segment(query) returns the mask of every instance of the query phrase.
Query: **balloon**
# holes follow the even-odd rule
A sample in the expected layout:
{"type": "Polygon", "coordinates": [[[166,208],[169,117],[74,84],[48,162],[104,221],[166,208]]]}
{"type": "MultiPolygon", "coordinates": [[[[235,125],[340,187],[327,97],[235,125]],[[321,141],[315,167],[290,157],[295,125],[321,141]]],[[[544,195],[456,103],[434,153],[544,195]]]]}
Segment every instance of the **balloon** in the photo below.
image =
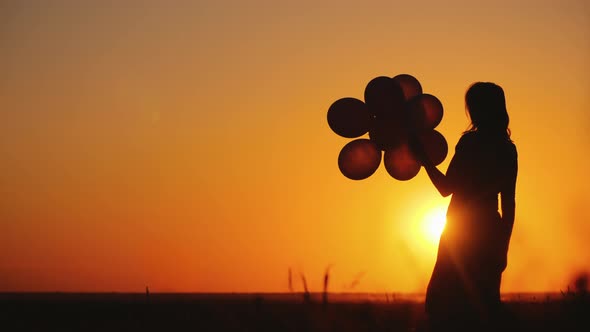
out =
{"type": "Polygon", "coordinates": [[[393,80],[402,88],[404,96],[405,96],[405,100],[409,100],[415,96],[422,94],[422,89],[421,85],[418,80],[414,77],[410,75],[406,74],[401,74],[394,77],[393,76],[393,80]]]}
{"type": "Polygon", "coordinates": [[[400,144],[407,132],[407,128],[404,128],[403,123],[396,121],[396,119],[390,116],[383,116],[379,118],[375,118],[372,122],[371,128],[369,131],[369,136],[372,141],[376,143],[377,147],[382,150],[386,150],[394,147],[400,144]]]}
{"type": "Polygon", "coordinates": [[[387,171],[394,178],[402,181],[412,179],[420,170],[420,162],[414,155],[408,143],[410,139],[417,138],[424,149],[425,158],[431,160],[433,164],[438,165],[444,161],[448,153],[448,146],[444,137],[433,129],[441,122],[443,115],[443,105],[434,95],[423,94],[420,82],[413,76],[403,73],[392,78],[383,76],[376,77],[367,84],[364,92],[365,102],[354,98],[343,98],[331,104],[327,115],[329,127],[338,135],[349,138],[357,138],[369,132],[369,139],[356,139],[343,147],[338,157],[338,165],[341,172],[350,179],[359,180],[367,178],[375,172],[382,160],[387,171]]]}
{"type": "Polygon", "coordinates": [[[372,175],[377,170],[382,158],[382,153],[378,149],[375,143],[367,139],[357,139],[346,144],[341,151],[338,158],[338,166],[343,175],[352,180],[362,180],[372,175]]]}
{"type": "Polygon", "coordinates": [[[412,124],[412,126],[418,130],[424,130],[433,129],[441,122],[443,115],[443,108],[442,104],[435,96],[428,94],[421,94],[411,99],[409,102],[408,110],[412,124]]]}
{"type": "Polygon", "coordinates": [[[386,150],[384,156],[384,165],[388,173],[395,179],[403,181],[411,179],[417,175],[421,166],[419,162],[417,161],[408,145],[404,143],[394,148],[386,150]]]}
{"type": "Polygon", "coordinates": [[[431,160],[434,165],[438,165],[443,162],[446,157],[448,153],[448,145],[444,137],[437,131],[433,130],[420,134],[419,138],[423,146],[427,157],[431,160]]]}
{"type": "Polygon", "coordinates": [[[367,105],[371,114],[380,117],[390,114],[404,115],[404,96],[401,87],[397,84],[390,77],[381,76],[373,79],[367,84],[364,95],[365,97],[365,102],[367,105]]]}
{"type": "Polygon", "coordinates": [[[356,98],[342,98],[333,103],[330,107],[327,114],[328,123],[331,129],[338,135],[349,138],[355,138],[364,135],[369,130],[370,122],[372,118],[367,109],[366,104],[356,98]]]}

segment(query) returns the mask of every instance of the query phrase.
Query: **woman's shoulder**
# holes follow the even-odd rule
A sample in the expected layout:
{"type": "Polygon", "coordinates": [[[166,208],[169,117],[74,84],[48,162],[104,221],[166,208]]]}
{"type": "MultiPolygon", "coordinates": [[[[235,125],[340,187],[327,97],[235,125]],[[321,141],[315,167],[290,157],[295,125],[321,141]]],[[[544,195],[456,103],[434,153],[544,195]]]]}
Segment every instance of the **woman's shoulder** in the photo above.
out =
{"type": "Polygon", "coordinates": [[[490,135],[481,134],[476,131],[466,131],[460,138],[457,144],[456,149],[460,150],[467,149],[479,149],[491,145],[496,147],[495,149],[499,148],[502,150],[507,151],[511,154],[515,156],[517,155],[516,145],[514,143],[509,137],[489,136],[490,135]]]}
{"type": "Polygon", "coordinates": [[[473,141],[477,139],[477,135],[478,136],[476,131],[467,131],[463,133],[459,141],[459,143],[473,141]]]}
{"type": "Polygon", "coordinates": [[[459,150],[468,148],[473,145],[477,143],[477,135],[475,131],[468,131],[463,133],[458,142],[456,146],[456,150],[459,150]]]}

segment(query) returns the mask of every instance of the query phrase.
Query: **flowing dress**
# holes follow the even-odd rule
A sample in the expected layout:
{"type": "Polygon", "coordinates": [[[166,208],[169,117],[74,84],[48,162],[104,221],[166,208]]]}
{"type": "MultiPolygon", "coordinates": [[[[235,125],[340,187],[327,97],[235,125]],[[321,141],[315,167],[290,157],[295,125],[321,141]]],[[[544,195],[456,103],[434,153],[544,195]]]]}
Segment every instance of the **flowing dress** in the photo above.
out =
{"type": "Polygon", "coordinates": [[[517,171],[517,154],[515,145],[506,137],[488,135],[475,131],[464,134],[457,145],[446,175],[448,181],[452,184],[453,194],[447,213],[447,222],[440,239],[436,263],[427,289],[426,302],[426,311],[431,319],[454,320],[468,317],[480,319],[488,317],[500,307],[500,285],[501,275],[506,266],[506,258],[508,243],[512,226],[504,222],[498,210],[498,195],[507,202],[514,202],[515,186],[517,171]]]}

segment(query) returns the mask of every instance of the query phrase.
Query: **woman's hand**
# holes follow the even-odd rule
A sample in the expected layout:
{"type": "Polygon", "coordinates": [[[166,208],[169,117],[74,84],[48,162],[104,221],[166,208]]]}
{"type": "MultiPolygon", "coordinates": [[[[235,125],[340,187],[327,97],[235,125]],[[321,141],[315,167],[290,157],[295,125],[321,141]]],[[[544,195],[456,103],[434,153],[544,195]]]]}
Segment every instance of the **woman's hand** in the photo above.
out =
{"type": "Polygon", "coordinates": [[[442,172],[438,170],[436,166],[432,162],[428,156],[425,150],[424,146],[419,138],[415,134],[410,134],[409,137],[408,144],[411,150],[415,157],[424,167],[431,181],[443,197],[446,197],[454,192],[452,184],[442,172]]]}

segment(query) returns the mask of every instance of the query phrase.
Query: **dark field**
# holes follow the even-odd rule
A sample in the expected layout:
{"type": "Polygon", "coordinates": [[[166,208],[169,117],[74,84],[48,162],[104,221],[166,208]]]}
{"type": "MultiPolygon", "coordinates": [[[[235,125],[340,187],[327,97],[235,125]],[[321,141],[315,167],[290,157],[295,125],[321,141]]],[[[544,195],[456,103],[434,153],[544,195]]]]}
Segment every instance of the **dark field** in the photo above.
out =
{"type": "MultiPolygon", "coordinates": [[[[99,294],[48,293],[0,293],[0,330],[5,331],[278,331],[429,331],[423,308],[422,296],[383,294],[330,294],[327,306],[322,303],[320,294],[312,294],[310,303],[304,303],[302,294],[149,294],[103,293],[99,294]]],[[[522,331],[590,331],[590,308],[587,294],[517,294],[505,297],[506,319],[501,324],[501,330],[522,331]]]]}

